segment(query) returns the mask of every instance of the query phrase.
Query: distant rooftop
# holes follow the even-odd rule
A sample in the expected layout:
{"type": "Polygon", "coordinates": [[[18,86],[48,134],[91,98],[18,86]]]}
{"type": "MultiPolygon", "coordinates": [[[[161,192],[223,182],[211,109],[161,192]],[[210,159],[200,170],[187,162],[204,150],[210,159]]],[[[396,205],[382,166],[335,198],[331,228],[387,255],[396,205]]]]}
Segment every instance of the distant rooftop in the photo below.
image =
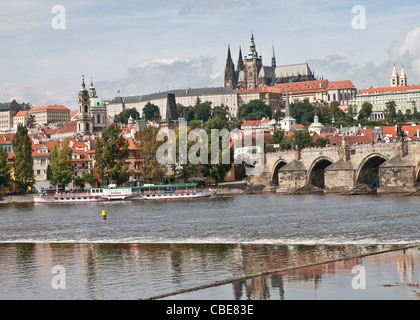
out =
{"type": "Polygon", "coordinates": [[[228,95],[237,93],[233,90],[225,87],[211,87],[213,88],[180,89],[150,94],[124,97],[116,97],[109,102],[110,104],[117,103],[121,103],[121,99],[123,99],[124,103],[130,103],[146,101],[162,99],[166,99],[169,94],[173,94],[177,97],[193,97],[211,95],[217,95],[224,94],[228,95]]]}

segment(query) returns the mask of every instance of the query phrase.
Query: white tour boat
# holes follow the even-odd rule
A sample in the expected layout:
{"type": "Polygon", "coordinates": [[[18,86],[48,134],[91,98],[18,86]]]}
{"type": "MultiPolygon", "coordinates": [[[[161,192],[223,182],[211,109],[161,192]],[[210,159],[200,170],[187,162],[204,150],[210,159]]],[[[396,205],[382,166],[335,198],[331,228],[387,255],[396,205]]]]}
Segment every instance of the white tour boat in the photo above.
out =
{"type": "Polygon", "coordinates": [[[34,196],[34,203],[73,203],[94,202],[115,201],[128,200],[126,201],[143,200],[156,200],[179,199],[195,198],[210,197],[216,195],[216,190],[207,190],[197,189],[197,184],[182,184],[178,185],[150,185],[127,187],[118,187],[115,185],[111,185],[106,188],[93,188],[81,193],[79,192],[56,192],[52,194],[46,193],[41,193],[34,196]]]}
{"type": "Polygon", "coordinates": [[[161,200],[180,199],[199,198],[210,197],[216,195],[216,189],[208,189],[208,190],[197,188],[197,184],[189,184],[167,185],[154,185],[150,184],[139,187],[137,187],[142,189],[141,194],[144,200],[161,200]]]}

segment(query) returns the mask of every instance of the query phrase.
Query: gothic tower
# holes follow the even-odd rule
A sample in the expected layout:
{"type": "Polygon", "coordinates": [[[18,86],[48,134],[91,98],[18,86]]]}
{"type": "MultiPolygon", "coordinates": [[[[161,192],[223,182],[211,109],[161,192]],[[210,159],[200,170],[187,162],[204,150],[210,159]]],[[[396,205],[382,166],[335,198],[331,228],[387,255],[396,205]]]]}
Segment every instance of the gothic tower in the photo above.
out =
{"type": "Polygon", "coordinates": [[[225,73],[225,77],[224,86],[232,89],[236,89],[236,80],[235,69],[233,61],[231,55],[230,46],[228,46],[228,56],[226,62],[225,73]]]}
{"type": "Polygon", "coordinates": [[[394,63],[393,71],[390,79],[391,81],[391,87],[398,87],[399,85],[399,76],[395,66],[395,65],[394,63]]]}
{"type": "Polygon", "coordinates": [[[241,46],[239,49],[239,57],[237,67],[237,71],[243,71],[245,67],[244,68],[243,56],[242,58],[241,46]]]}
{"type": "Polygon", "coordinates": [[[79,111],[78,109],[77,124],[77,132],[83,134],[83,135],[91,133],[93,128],[92,117],[90,110],[90,92],[86,88],[85,82],[84,80],[84,76],[82,76],[82,86],[79,92],[78,101],[78,105],[79,111]]]}
{"type": "Polygon", "coordinates": [[[407,78],[404,67],[403,65],[402,68],[400,79],[400,84],[398,85],[403,86],[407,86],[407,78]]]}
{"type": "Polygon", "coordinates": [[[258,76],[260,71],[262,67],[262,57],[258,55],[255,44],[254,39],[253,33],[252,32],[251,40],[250,51],[245,59],[245,77],[246,89],[257,89],[258,76]]]}
{"type": "Polygon", "coordinates": [[[273,50],[272,55],[272,66],[271,66],[274,70],[276,67],[276,60],[274,46],[273,44],[272,52],[273,50]]]}

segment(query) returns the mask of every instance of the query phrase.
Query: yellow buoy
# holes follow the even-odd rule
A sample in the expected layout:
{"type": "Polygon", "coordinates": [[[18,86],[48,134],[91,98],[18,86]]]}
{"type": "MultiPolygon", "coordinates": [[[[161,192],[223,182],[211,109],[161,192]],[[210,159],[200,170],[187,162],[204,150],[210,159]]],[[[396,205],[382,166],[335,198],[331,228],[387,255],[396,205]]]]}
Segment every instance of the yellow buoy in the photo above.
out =
{"type": "Polygon", "coordinates": [[[107,215],[107,211],[106,210],[102,210],[102,216],[104,220],[106,219],[107,215]]]}

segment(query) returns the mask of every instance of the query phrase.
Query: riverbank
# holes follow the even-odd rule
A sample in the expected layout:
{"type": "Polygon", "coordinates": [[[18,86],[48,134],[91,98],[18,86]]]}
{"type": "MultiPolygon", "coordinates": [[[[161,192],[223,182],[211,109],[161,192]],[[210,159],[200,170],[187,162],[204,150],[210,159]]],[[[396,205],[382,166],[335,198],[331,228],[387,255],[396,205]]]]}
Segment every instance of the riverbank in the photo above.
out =
{"type": "Polygon", "coordinates": [[[0,197],[0,204],[20,203],[32,203],[34,200],[34,195],[32,194],[27,194],[25,195],[5,195],[0,197]]]}

